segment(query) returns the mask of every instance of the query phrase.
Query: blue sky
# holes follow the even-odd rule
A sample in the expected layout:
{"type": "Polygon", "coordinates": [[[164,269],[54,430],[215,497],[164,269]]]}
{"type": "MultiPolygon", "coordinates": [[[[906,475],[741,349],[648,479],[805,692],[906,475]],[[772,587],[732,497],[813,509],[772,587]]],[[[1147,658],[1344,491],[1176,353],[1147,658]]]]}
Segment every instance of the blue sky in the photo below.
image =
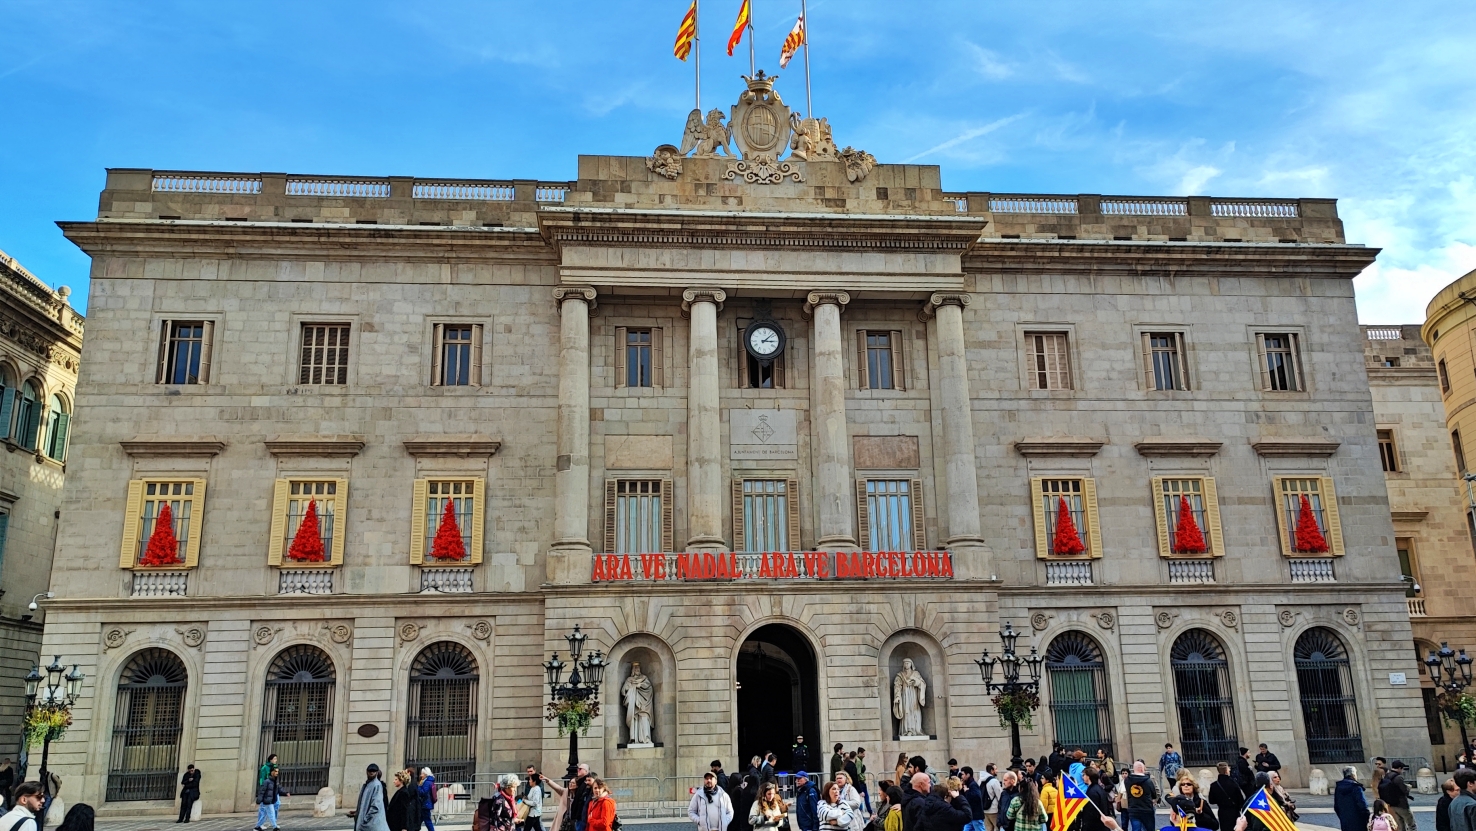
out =
{"type": "MultiPolygon", "coordinates": [[[[1433,291],[1476,265],[1476,3],[1457,2],[1055,2],[810,0],[815,113],[829,118],[838,142],[867,149],[883,162],[939,163],[948,190],[1337,197],[1350,240],[1384,248],[1378,263],[1356,281],[1364,323],[1418,322],[1433,291]]],[[[88,259],[62,238],[53,221],[93,217],[105,167],[467,177],[572,179],[577,153],[647,155],[656,144],[677,142],[692,99],[692,67],[670,57],[671,42],[688,0],[492,2],[83,2],[0,0],[0,246],[51,285],[71,285],[78,308],[85,306],[88,259]]],[[[739,0],[703,0],[704,108],[733,102],[748,62],[722,53],[739,0]]],[[[799,9],[799,0],[754,0],[760,66],[776,72],[778,48],[799,9]]],[[[804,105],[798,60],[780,75],[779,89],[791,105],[804,105]]]]}

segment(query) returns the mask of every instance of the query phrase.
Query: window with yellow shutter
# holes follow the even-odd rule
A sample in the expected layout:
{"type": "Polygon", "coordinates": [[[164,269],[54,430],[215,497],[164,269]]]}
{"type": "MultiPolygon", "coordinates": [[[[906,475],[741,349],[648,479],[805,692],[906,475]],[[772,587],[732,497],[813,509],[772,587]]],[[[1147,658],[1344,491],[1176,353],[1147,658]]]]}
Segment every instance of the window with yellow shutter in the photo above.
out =
{"type": "Polygon", "coordinates": [[[1344,552],[1336,495],[1332,478],[1325,476],[1282,476],[1272,478],[1277,502],[1277,521],[1283,555],[1291,557],[1341,556],[1344,552]],[[1310,512],[1327,545],[1327,552],[1297,550],[1296,531],[1300,516],[1302,497],[1307,499],[1310,512]]]}
{"type": "Polygon", "coordinates": [[[1033,511],[1035,520],[1037,556],[1042,559],[1057,558],[1067,559],[1098,558],[1102,556],[1095,481],[1089,477],[1032,477],[1031,484],[1033,511]],[[1078,554],[1057,553],[1054,548],[1063,503],[1085,550],[1078,554]]]}
{"type": "Polygon", "coordinates": [[[269,565],[295,568],[331,567],[342,564],[344,544],[343,520],[347,494],[347,479],[280,479],[275,483],[269,565]],[[317,519],[324,560],[320,561],[295,559],[291,554],[291,547],[311,506],[317,519]]]}
{"type": "Polygon", "coordinates": [[[147,546],[165,506],[169,508],[171,524],[177,543],[177,563],[158,567],[171,568],[192,568],[197,565],[200,547],[200,526],[206,482],[200,479],[138,479],[130,481],[129,486],[120,559],[120,567],[127,569],[155,567],[140,565],[140,559],[147,546]]]}
{"type": "Polygon", "coordinates": [[[1159,554],[1163,557],[1204,558],[1221,556],[1225,553],[1214,477],[1155,477],[1152,482],[1159,554]],[[1205,551],[1181,550],[1175,540],[1186,501],[1195,527],[1199,528],[1205,547],[1205,551]]]}

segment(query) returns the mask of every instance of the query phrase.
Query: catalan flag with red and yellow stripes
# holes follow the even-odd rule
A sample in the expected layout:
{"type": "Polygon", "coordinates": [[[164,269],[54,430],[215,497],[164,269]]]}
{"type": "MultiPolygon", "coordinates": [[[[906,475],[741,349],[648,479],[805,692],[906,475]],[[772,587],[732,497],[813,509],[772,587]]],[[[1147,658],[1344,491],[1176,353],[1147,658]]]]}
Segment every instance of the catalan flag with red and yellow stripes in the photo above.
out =
{"type": "Polygon", "coordinates": [[[1277,802],[1271,797],[1266,788],[1262,788],[1246,805],[1245,812],[1253,815],[1258,819],[1271,831],[1297,831],[1295,824],[1291,821],[1277,802]]]}
{"type": "Polygon", "coordinates": [[[740,9],[727,45],[727,55],[731,57],[735,49],[742,39],[745,30],[751,25],[751,0],[743,0],[740,9]]]}
{"type": "Polygon", "coordinates": [[[697,25],[697,0],[693,0],[691,7],[684,17],[679,28],[674,46],[674,55],[682,61],[687,59],[693,47],[697,25]]]}
{"type": "Polygon", "coordinates": [[[1079,785],[1067,775],[1061,774],[1061,785],[1056,791],[1055,806],[1045,806],[1050,813],[1050,831],[1067,831],[1089,801],[1079,785]]]}
{"type": "Polygon", "coordinates": [[[781,69],[785,68],[801,45],[805,44],[807,35],[804,15],[801,14],[795,25],[787,36],[782,46],[779,65],[781,69]]]}

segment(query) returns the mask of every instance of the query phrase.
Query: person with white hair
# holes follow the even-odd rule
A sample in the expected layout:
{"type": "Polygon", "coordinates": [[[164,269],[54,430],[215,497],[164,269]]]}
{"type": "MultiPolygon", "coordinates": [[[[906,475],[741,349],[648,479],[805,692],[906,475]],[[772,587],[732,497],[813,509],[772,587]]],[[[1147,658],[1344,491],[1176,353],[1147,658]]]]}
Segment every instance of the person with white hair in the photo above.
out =
{"type": "Polygon", "coordinates": [[[487,831],[513,831],[515,820],[515,796],[518,780],[514,774],[502,774],[496,779],[497,791],[491,798],[483,800],[478,810],[483,813],[487,831]]]}
{"type": "Polygon", "coordinates": [[[1357,779],[1357,769],[1352,766],[1345,766],[1342,771],[1342,779],[1336,784],[1334,794],[1334,809],[1339,821],[1340,828],[1345,831],[1356,828],[1362,831],[1368,827],[1370,816],[1370,809],[1366,800],[1363,786],[1357,779]]]}
{"type": "Polygon", "coordinates": [[[435,831],[433,816],[436,799],[436,782],[432,770],[428,767],[422,767],[419,772],[420,779],[418,786],[422,807],[422,820],[425,831],[435,831]]]}

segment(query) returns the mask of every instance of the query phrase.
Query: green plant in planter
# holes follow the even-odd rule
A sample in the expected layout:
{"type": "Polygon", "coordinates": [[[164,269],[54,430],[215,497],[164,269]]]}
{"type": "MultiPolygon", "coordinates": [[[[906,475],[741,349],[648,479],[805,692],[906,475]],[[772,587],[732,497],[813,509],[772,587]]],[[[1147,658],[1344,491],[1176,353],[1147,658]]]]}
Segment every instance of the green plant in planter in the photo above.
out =
{"type": "Polygon", "coordinates": [[[564,699],[547,703],[546,720],[557,722],[558,734],[561,738],[576,730],[581,735],[587,736],[588,728],[599,714],[599,703],[597,699],[564,699]]]}
{"type": "Polygon", "coordinates": [[[1010,693],[1002,693],[993,697],[992,702],[997,711],[1001,727],[1006,727],[1013,721],[1028,730],[1033,728],[1033,713],[1040,705],[1040,699],[1036,692],[1022,690],[1010,693]]]}
{"type": "Polygon", "coordinates": [[[24,721],[24,726],[26,747],[29,748],[47,741],[56,741],[62,738],[72,723],[72,716],[69,709],[52,705],[37,706],[28,712],[24,721]]]}

